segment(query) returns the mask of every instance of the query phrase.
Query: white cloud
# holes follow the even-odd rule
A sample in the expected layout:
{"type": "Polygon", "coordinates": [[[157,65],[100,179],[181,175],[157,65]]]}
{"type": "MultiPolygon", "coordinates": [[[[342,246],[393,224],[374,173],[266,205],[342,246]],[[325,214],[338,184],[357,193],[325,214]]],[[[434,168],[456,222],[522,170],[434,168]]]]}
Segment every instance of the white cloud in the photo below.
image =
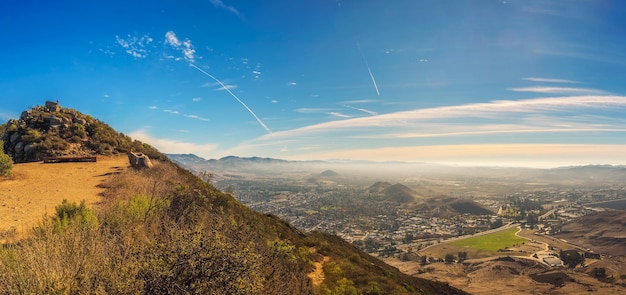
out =
{"type": "Polygon", "coordinates": [[[294,86],[298,84],[294,81],[290,81],[290,83],[289,81],[287,85],[292,86],[294,86]]]}
{"type": "Polygon", "coordinates": [[[371,115],[376,115],[379,113],[372,111],[362,108],[358,108],[347,105],[343,105],[346,107],[363,112],[364,112],[371,115]]]}
{"type": "Polygon", "coordinates": [[[149,106],[148,108],[152,110],[156,110],[159,108],[156,106],[149,106]]]}
{"type": "MultiPolygon", "coordinates": [[[[196,51],[190,40],[188,39],[181,41],[172,30],[165,33],[165,44],[170,46],[176,50],[180,51],[183,55],[183,58],[187,61],[192,63],[195,62],[195,55],[196,51]]],[[[174,58],[177,60],[179,58],[174,58]]]]}
{"type": "Polygon", "coordinates": [[[326,114],[341,118],[351,118],[353,117],[339,112],[327,112],[326,114]]]}
{"type": "Polygon", "coordinates": [[[331,109],[325,108],[299,108],[295,110],[295,111],[299,113],[323,113],[331,111],[331,109]]]}
{"type": "Polygon", "coordinates": [[[581,82],[571,80],[561,79],[548,78],[532,77],[523,78],[523,80],[525,80],[535,82],[554,83],[579,83],[581,82]]]}
{"type": "Polygon", "coordinates": [[[207,88],[214,87],[220,85],[218,82],[208,82],[204,83],[200,86],[203,87],[207,88]]]}
{"type": "Polygon", "coordinates": [[[194,97],[196,98],[192,98],[193,103],[194,102],[198,102],[202,101],[202,98],[200,97],[194,97]]]}
{"type": "Polygon", "coordinates": [[[237,88],[237,85],[224,85],[219,88],[215,89],[215,90],[219,91],[232,90],[237,88]]]}
{"type": "Polygon", "coordinates": [[[164,112],[177,115],[181,113],[178,111],[176,111],[167,109],[165,110],[164,111],[164,112]]]}
{"type": "Polygon", "coordinates": [[[210,157],[209,155],[217,149],[217,145],[213,144],[199,144],[175,140],[172,139],[156,138],[150,135],[143,130],[138,130],[129,134],[133,138],[149,144],[157,148],[160,152],[167,153],[192,153],[197,155],[206,157],[210,157]]]}
{"type": "Polygon", "coordinates": [[[199,120],[207,122],[210,121],[209,119],[205,118],[195,115],[191,115],[185,114],[186,115],[182,115],[188,118],[196,119],[199,120]]]}
{"type": "Polygon", "coordinates": [[[117,35],[115,36],[117,41],[118,45],[122,47],[126,53],[136,58],[146,58],[149,53],[147,47],[153,40],[149,35],[137,36],[133,36],[129,34],[125,39],[117,35]]]}
{"type": "Polygon", "coordinates": [[[546,87],[538,86],[536,87],[529,87],[513,88],[509,88],[509,90],[517,92],[530,92],[537,93],[554,94],[577,95],[599,95],[606,94],[606,92],[601,90],[584,88],[557,87],[546,87]]]}
{"type": "Polygon", "coordinates": [[[352,104],[371,103],[373,103],[380,102],[377,100],[365,99],[363,100],[355,100],[345,101],[341,103],[344,104],[349,105],[352,104]]]}
{"type": "Polygon", "coordinates": [[[107,94],[104,94],[103,96],[104,98],[108,98],[111,97],[107,94]]]}
{"type": "MultiPolygon", "coordinates": [[[[355,147],[364,146],[369,148],[362,153],[360,159],[377,159],[374,154],[367,156],[367,151],[387,151],[406,146],[434,145],[444,142],[452,146],[470,142],[498,141],[505,137],[507,142],[527,138],[551,138],[555,140],[559,138],[571,143],[586,143],[584,136],[600,138],[598,134],[615,134],[606,138],[622,138],[621,134],[626,134],[626,120],[617,114],[626,113],[626,96],[572,96],[568,97],[550,97],[520,100],[505,100],[420,109],[355,118],[339,119],[289,130],[280,131],[260,137],[255,140],[234,148],[228,152],[235,154],[264,154],[270,156],[283,147],[288,147],[290,153],[284,157],[296,158],[323,159],[337,158],[340,154],[330,157],[321,157],[336,152],[343,152],[355,160],[357,154],[350,154],[349,150],[341,151],[347,146],[355,147]],[[320,145],[317,154],[304,154],[300,152],[304,146],[320,145]],[[576,142],[578,136],[581,140],[576,142]]],[[[333,109],[313,108],[302,108],[294,110],[301,113],[336,113],[333,109]]],[[[392,153],[387,157],[396,157],[392,153]]]]}
{"type": "Polygon", "coordinates": [[[275,104],[279,102],[278,100],[271,100],[271,103],[275,104]]]}
{"type": "Polygon", "coordinates": [[[221,0],[209,0],[215,7],[219,8],[224,9],[238,16],[241,16],[241,14],[237,9],[232,6],[227,5],[221,0]]]}

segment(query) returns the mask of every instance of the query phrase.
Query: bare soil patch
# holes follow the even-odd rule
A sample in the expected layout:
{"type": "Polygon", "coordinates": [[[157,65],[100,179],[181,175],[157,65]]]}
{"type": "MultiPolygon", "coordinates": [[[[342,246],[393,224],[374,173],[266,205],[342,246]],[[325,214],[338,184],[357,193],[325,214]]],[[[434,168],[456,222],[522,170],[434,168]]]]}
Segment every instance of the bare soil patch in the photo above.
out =
{"type": "Polygon", "coordinates": [[[100,202],[103,189],[98,187],[107,177],[128,169],[129,165],[127,155],[109,157],[99,156],[96,162],[47,163],[39,162],[14,164],[13,175],[9,177],[0,177],[0,242],[4,243],[14,241],[24,237],[32,227],[46,215],[50,216],[55,213],[55,209],[64,199],[78,203],[84,199],[88,206],[93,206],[100,202]]]}
{"type": "Polygon", "coordinates": [[[472,294],[570,294],[626,294],[626,287],[616,284],[602,282],[580,271],[575,271],[563,268],[549,268],[531,260],[510,257],[506,258],[479,262],[467,262],[460,264],[433,263],[422,266],[417,262],[402,262],[397,259],[389,258],[383,260],[387,263],[398,268],[403,272],[417,277],[444,282],[472,294]]]}

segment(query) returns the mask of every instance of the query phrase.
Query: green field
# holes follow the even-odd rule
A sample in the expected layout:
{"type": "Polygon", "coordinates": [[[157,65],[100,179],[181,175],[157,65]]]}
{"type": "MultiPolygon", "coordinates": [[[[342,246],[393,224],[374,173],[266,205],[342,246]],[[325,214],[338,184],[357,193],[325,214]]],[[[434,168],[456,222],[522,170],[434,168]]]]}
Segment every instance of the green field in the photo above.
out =
{"type": "Polygon", "coordinates": [[[467,247],[479,250],[483,250],[496,252],[501,249],[505,249],[512,246],[521,244],[527,242],[527,240],[523,238],[516,236],[515,233],[520,229],[516,228],[511,228],[511,229],[500,231],[490,234],[474,237],[459,240],[448,243],[455,246],[463,247],[467,247]]]}

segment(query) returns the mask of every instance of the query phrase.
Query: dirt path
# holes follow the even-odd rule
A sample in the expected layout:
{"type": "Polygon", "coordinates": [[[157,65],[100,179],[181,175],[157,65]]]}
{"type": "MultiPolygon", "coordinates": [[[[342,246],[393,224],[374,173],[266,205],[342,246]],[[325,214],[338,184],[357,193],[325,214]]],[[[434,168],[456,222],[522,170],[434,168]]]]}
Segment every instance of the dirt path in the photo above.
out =
{"type": "Polygon", "coordinates": [[[45,164],[41,162],[16,164],[13,169],[13,175],[9,177],[0,177],[0,242],[13,241],[22,237],[45,215],[54,215],[55,207],[65,200],[78,202],[85,200],[88,206],[92,206],[99,202],[101,197],[99,195],[103,190],[97,187],[107,176],[127,169],[129,165],[127,156],[106,157],[99,156],[96,163],[65,163],[45,164]]]}
{"type": "Polygon", "coordinates": [[[308,274],[308,276],[311,280],[314,287],[319,287],[324,280],[325,276],[324,275],[323,269],[323,265],[330,260],[330,257],[326,256],[324,256],[322,261],[320,262],[315,262],[315,270],[312,272],[308,274]]]}

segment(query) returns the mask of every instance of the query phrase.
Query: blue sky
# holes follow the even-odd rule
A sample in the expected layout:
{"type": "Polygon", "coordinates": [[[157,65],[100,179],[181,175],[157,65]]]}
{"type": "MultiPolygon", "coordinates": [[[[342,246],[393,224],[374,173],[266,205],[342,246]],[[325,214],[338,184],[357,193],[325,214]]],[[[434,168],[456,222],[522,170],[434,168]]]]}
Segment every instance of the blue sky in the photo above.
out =
{"type": "Polygon", "coordinates": [[[16,119],[23,110],[57,98],[63,106],[77,109],[106,122],[119,131],[153,145],[166,153],[193,153],[210,159],[228,155],[272,157],[297,160],[320,159],[353,159],[383,161],[412,161],[470,165],[554,166],[588,164],[626,164],[626,17],[626,4],[622,1],[553,1],[525,0],[427,1],[407,0],[385,1],[363,0],[270,1],[218,0],[157,1],[3,1],[0,11],[0,35],[4,43],[0,48],[0,120],[16,119]]]}

